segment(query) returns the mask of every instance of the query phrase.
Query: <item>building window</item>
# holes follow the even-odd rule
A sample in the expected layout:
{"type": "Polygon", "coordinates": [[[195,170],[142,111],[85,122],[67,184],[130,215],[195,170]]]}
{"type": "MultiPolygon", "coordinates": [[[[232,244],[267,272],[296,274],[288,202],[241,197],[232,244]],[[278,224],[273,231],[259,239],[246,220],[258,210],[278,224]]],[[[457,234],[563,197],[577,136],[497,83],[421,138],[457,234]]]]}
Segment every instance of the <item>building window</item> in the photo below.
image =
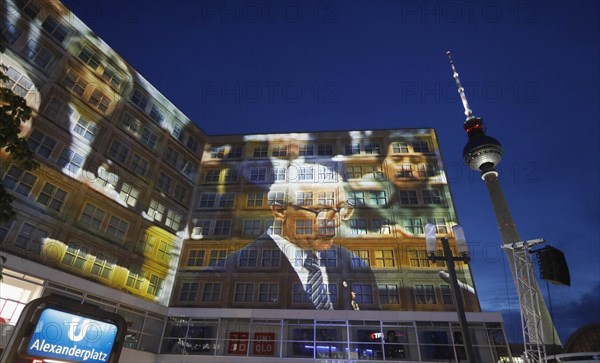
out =
{"type": "Polygon", "coordinates": [[[78,56],[83,62],[91,67],[94,71],[97,70],[101,63],[99,57],[95,55],[95,54],[91,49],[86,46],[81,51],[78,56]]]}
{"type": "Polygon", "coordinates": [[[147,176],[149,169],[149,161],[146,159],[135,153],[132,157],[130,165],[131,168],[131,172],[139,176],[144,178],[147,176]]]}
{"type": "Polygon", "coordinates": [[[442,204],[442,200],[440,191],[435,189],[431,189],[433,190],[422,190],[423,203],[427,205],[431,205],[432,204],[437,205],[441,205],[442,204]]]}
{"type": "Polygon", "coordinates": [[[64,86],[78,96],[83,97],[85,93],[88,83],[87,81],[78,75],[74,71],[69,70],[64,79],[64,86]]]}
{"type": "Polygon", "coordinates": [[[301,206],[305,205],[308,206],[312,206],[313,204],[313,193],[311,192],[297,192],[296,195],[296,205],[301,206]]]}
{"type": "Polygon", "coordinates": [[[311,297],[306,292],[310,291],[311,289],[310,285],[306,285],[300,284],[295,283],[294,285],[293,283],[292,295],[292,299],[293,303],[298,303],[298,304],[302,303],[306,304],[307,303],[312,303],[311,297]]]}
{"type": "Polygon", "coordinates": [[[218,220],[215,222],[214,235],[217,236],[229,236],[231,231],[231,220],[218,220]]]}
{"type": "Polygon", "coordinates": [[[29,196],[30,193],[37,180],[37,176],[34,175],[29,172],[25,171],[14,165],[11,165],[9,169],[6,173],[3,179],[3,183],[6,188],[14,191],[26,197],[29,196]]]}
{"type": "Polygon", "coordinates": [[[314,155],[314,151],[313,144],[302,144],[304,145],[299,145],[299,156],[312,156],[314,155]]]}
{"type": "Polygon", "coordinates": [[[141,134],[140,141],[150,149],[155,150],[158,144],[159,137],[155,132],[150,129],[146,127],[144,127],[141,134]]]}
{"type": "Polygon", "coordinates": [[[394,284],[379,284],[378,286],[380,303],[385,304],[399,304],[399,300],[398,285],[394,284]]]}
{"type": "Polygon", "coordinates": [[[375,266],[377,267],[386,268],[390,268],[395,267],[395,263],[393,250],[376,250],[375,253],[375,266]]]}
{"type": "MultiPolygon", "coordinates": [[[[185,134],[184,127],[181,123],[176,121],[173,125],[172,131],[171,133],[174,138],[175,138],[182,143],[185,138],[185,134]]],[[[155,108],[153,105],[153,112],[155,108]]]]}
{"type": "Polygon", "coordinates": [[[14,68],[10,67],[6,70],[5,74],[8,78],[5,84],[11,90],[16,94],[22,97],[25,97],[34,85],[32,81],[28,78],[24,76],[14,68]]]}
{"type": "Polygon", "coordinates": [[[239,260],[238,265],[241,267],[256,267],[257,265],[257,257],[258,251],[256,250],[250,249],[240,250],[239,260]]]}
{"type": "Polygon", "coordinates": [[[386,205],[387,203],[386,191],[369,191],[369,204],[372,205],[386,205]]]}
{"type": "Polygon", "coordinates": [[[0,23],[0,31],[4,37],[5,41],[9,44],[13,45],[22,34],[22,31],[17,27],[16,26],[5,19],[4,18],[1,25],[0,23]]]}
{"type": "Polygon", "coordinates": [[[257,158],[261,158],[269,156],[268,155],[268,144],[261,144],[259,145],[255,145],[253,149],[253,157],[257,158]]]}
{"type": "Polygon", "coordinates": [[[219,199],[219,207],[222,208],[233,208],[234,206],[235,199],[236,195],[236,193],[232,192],[228,192],[226,193],[220,194],[219,199]]]}
{"type": "Polygon", "coordinates": [[[128,229],[129,223],[115,216],[111,216],[106,231],[107,235],[114,237],[118,240],[123,241],[125,238],[128,229]]]}
{"type": "Polygon", "coordinates": [[[188,192],[187,188],[180,184],[176,184],[174,190],[173,195],[174,199],[182,203],[183,203],[188,193],[188,192]]]}
{"type": "Polygon", "coordinates": [[[317,205],[326,205],[331,206],[335,205],[334,192],[318,192],[317,195],[317,205]]]}
{"type": "Polygon", "coordinates": [[[411,164],[403,164],[396,167],[396,177],[399,178],[408,178],[410,179],[414,177],[411,164]]]}
{"type": "Polygon", "coordinates": [[[442,234],[446,234],[449,232],[448,231],[445,218],[427,218],[427,222],[432,224],[435,226],[436,232],[437,233],[442,234]]]}
{"type": "Polygon", "coordinates": [[[413,267],[430,267],[431,262],[428,257],[426,250],[409,250],[408,253],[410,261],[410,266],[413,267]]]}
{"type": "Polygon", "coordinates": [[[236,283],[235,287],[234,302],[252,302],[253,300],[253,296],[254,284],[252,283],[236,283]]]}
{"type": "Polygon", "coordinates": [[[95,206],[87,202],[79,219],[80,223],[87,225],[95,229],[99,230],[102,223],[106,214],[106,211],[95,206]]]}
{"type": "Polygon", "coordinates": [[[373,290],[372,285],[368,284],[363,284],[357,283],[359,284],[352,284],[352,289],[356,294],[355,302],[359,303],[369,304],[373,304],[374,300],[373,295],[373,290]]]}
{"type": "Polygon", "coordinates": [[[221,283],[205,283],[204,285],[202,297],[202,302],[220,302],[221,283]]]}
{"type": "Polygon", "coordinates": [[[337,177],[338,173],[337,172],[333,166],[329,166],[321,165],[318,169],[318,180],[321,181],[337,181],[337,177]]]}
{"type": "Polygon", "coordinates": [[[437,176],[438,172],[436,165],[430,164],[419,164],[418,167],[419,178],[426,178],[433,177],[437,176]]]}
{"type": "Polygon", "coordinates": [[[147,214],[152,218],[157,221],[162,221],[165,209],[164,205],[155,200],[151,200],[147,214]]]}
{"type": "Polygon", "coordinates": [[[166,194],[170,194],[169,193],[172,183],[172,178],[168,176],[168,175],[161,171],[158,176],[156,183],[156,187],[161,191],[166,194]]]}
{"type": "Polygon", "coordinates": [[[317,147],[317,155],[320,156],[333,156],[334,152],[333,149],[333,144],[318,144],[317,147]]]}
{"type": "Polygon", "coordinates": [[[129,153],[129,149],[127,145],[126,145],[121,141],[117,139],[114,139],[111,144],[108,151],[108,157],[109,155],[112,159],[121,163],[125,163],[127,157],[129,153]]]}
{"type": "Polygon", "coordinates": [[[283,192],[269,192],[268,195],[268,204],[271,205],[275,203],[282,205],[286,204],[285,203],[285,193],[283,192]]]}
{"type": "Polygon", "coordinates": [[[272,156],[275,157],[283,157],[287,156],[287,145],[274,145],[272,149],[272,156]]]}
{"type": "Polygon", "coordinates": [[[87,120],[82,117],[80,117],[73,129],[75,133],[80,135],[89,141],[93,141],[97,130],[97,126],[93,123],[87,120]]]}
{"type": "Polygon", "coordinates": [[[201,194],[198,207],[201,208],[210,208],[215,206],[217,194],[215,193],[205,193],[201,194]]]}
{"type": "Polygon", "coordinates": [[[151,274],[149,281],[149,285],[147,291],[147,293],[154,296],[158,296],[162,291],[162,287],[165,280],[153,274],[151,274]]]}
{"type": "Polygon", "coordinates": [[[97,174],[97,177],[94,182],[100,187],[103,188],[113,190],[116,186],[119,178],[116,174],[108,172],[103,166],[99,166],[97,174]]]}
{"type": "Polygon", "coordinates": [[[335,221],[336,220],[332,219],[319,218],[318,220],[317,218],[317,226],[318,234],[323,235],[328,235],[330,236],[335,234],[335,221]]]}
{"type": "Polygon", "coordinates": [[[147,96],[139,89],[135,89],[130,99],[132,103],[138,107],[144,112],[149,102],[149,100],[147,96]]]}
{"type": "Polygon", "coordinates": [[[377,234],[391,234],[391,230],[390,223],[388,219],[372,219],[372,227],[371,229],[372,233],[377,234]]]}
{"type": "Polygon", "coordinates": [[[301,235],[310,235],[314,232],[312,232],[312,228],[313,224],[311,220],[303,220],[297,219],[296,222],[295,220],[296,224],[295,231],[296,229],[296,234],[301,235]]]}
{"type": "Polygon", "coordinates": [[[225,154],[225,146],[220,146],[216,147],[212,147],[211,150],[210,154],[210,158],[216,158],[220,159],[224,158],[225,154]]]}
{"type": "Polygon", "coordinates": [[[350,219],[348,224],[350,229],[350,233],[353,234],[367,234],[367,224],[366,219],[350,219]]]}
{"type": "Polygon", "coordinates": [[[0,241],[4,241],[4,240],[8,234],[11,228],[14,223],[14,219],[12,219],[7,222],[2,224],[0,224],[0,241]]]}
{"type": "Polygon", "coordinates": [[[69,124],[71,117],[74,113],[74,111],[64,100],[54,97],[52,97],[45,108],[44,114],[51,120],[63,126],[69,124]]]}
{"type": "Polygon", "coordinates": [[[254,167],[250,169],[250,181],[266,181],[267,169],[266,167],[254,167]]]}
{"type": "Polygon", "coordinates": [[[282,233],[283,221],[281,220],[271,220],[273,219],[265,221],[265,230],[266,228],[268,234],[271,235],[275,234],[276,235],[281,235],[282,233]]]}
{"type": "Polygon", "coordinates": [[[381,152],[380,144],[378,143],[374,143],[368,142],[364,144],[364,150],[365,154],[380,154],[381,152]]]}
{"type": "MultiPolygon", "coordinates": [[[[177,168],[178,163],[179,165],[179,160],[181,156],[175,149],[170,146],[167,146],[167,148],[165,152],[165,161],[170,165],[175,168],[177,168]]],[[[213,170],[208,170],[211,171],[219,171],[219,169],[215,169],[213,170]]],[[[217,179],[213,181],[218,181],[218,173],[217,175],[217,179]]]]}
{"type": "Polygon", "coordinates": [[[221,267],[225,265],[226,254],[226,250],[211,250],[210,253],[209,261],[208,266],[219,266],[221,267]]]}
{"type": "Polygon", "coordinates": [[[255,237],[260,235],[261,233],[261,220],[245,220],[243,226],[243,236],[248,237],[255,237]]]}
{"type": "Polygon", "coordinates": [[[126,286],[139,290],[141,290],[143,282],[144,282],[144,275],[140,267],[130,267],[128,277],[126,282],[126,286]]]}
{"type": "Polygon", "coordinates": [[[205,250],[193,249],[189,250],[187,259],[186,266],[191,267],[198,267],[203,266],[203,263],[205,254],[205,250]]]}
{"type": "Polygon", "coordinates": [[[360,166],[346,166],[346,178],[349,179],[358,179],[362,177],[362,167],[360,166]]]}
{"type": "Polygon", "coordinates": [[[345,144],[345,155],[351,155],[360,154],[360,144],[358,143],[348,143],[350,144],[345,144]]]}
{"type": "Polygon", "coordinates": [[[194,153],[197,152],[197,151],[199,147],[199,142],[194,137],[190,136],[189,136],[187,140],[186,145],[187,148],[194,153]]]}
{"type": "Polygon", "coordinates": [[[24,223],[15,241],[16,246],[29,251],[39,254],[41,251],[41,246],[44,240],[49,234],[48,232],[31,224],[24,223]]]}
{"type": "Polygon", "coordinates": [[[356,207],[360,206],[364,206],[365,204],[364,192],[360,191],[349,191],[348,194],[347,199],[348,197],[348,203],[356,207]]]}
{"type": "Polygon", "coordinates": [[[370,266],[369,254],[369,250],[352,250],[352,267],[355,268],[365,268],[370,266]]]}
{"type": "Polygon", "coordinates": [[[276,303],[278,300],[278,284],[274,283],[259,283],[259,292],[258,301],[262,303],[276,303]]]}
{"type": "Polygon", "coordinates": [[[64,264],[83,271],[88,255],[87,249],[82,247],[77,244],[69,244],[62,260],[63,265],[64,264]]]}
{"type": "Polygon", "coordinates": [[[128,205],[132,207],[136,207],[135,206],[139,197],[139,191],[131,185],[127,183],[123,183],[123,184],[120,191],[119,198],[128,205]]]}
{"type": "Polygon", "coordinates": [[[263,205],[264,193],[260,192],[249,192],[247,195],[247,206],[250,207],[260,207],[263,205]]]}
{"type": "Polygon", "coordinates": [[[428,142],[424,140],[417,140],[412,142],[413,150],[416,153],[429,153],[430,151],[428,142]]]}
{"type": "Polygon", "coordinates": [[[451,305],[454,303],[452,293],[449,285],[440,285],[441,295],[442,299],[442,303],[447,305],[451,305]]]}
{"type": "Polygon", "coordinates": [[[408,147],[408,143],[404,142],[394,142],[393,141],[392,146],[393,153],[408,153],[409,151],[408,147]]]}
{"type": "Polygon", "coordinates": [[[399,190],[400,202],[401,204],[406,205],[418,205],[418,200],[417,191],[415,190],[399,190]]]}
{"type": "Polygon", "coordinates": [[[227,154],[227,158],[230,159],[240,159],[242,156],[243,151],[243,147],[240,145],[234,145],[229,148],[229,153],[227,154]]]}
{"type": "Polygon", "coordinates": [[[155,121],[158,125],[162,125],[163,122],[165,118],[165,112],[155,105],[152,105],[151,111],[150,111],[149,115],[151,119],[155,121]]]}
{"type": "Polygon", "coordinates": [[[286,179],[286,168],[284,167],[273,167],[272,172],[272,180],[275,181],[285,181],[286,179]]]}
{"type": "Polygon", "coordinates": [[[272,249],[273,250],[263,250],[262,253],[262,267],[272,268],[275,267],[275,268],[280,266],[281,255],[281,251],[272,249]]]}
{"type": "Polygon", "coordinates": [[[180,294],[179,297],[179,301],[195,301],[197,296],[199,285],[198,283],[183,282],[181,286],[180,294]]]}
{"type": "Polygon", "coordinates": [[[50,137],[46,135],[37,129],[34,129],[31,134],[27,142],[30,150],[47,159],[49,158],[56,145],[56,141],[50,137]]]}
{"type": "Polygon", "coordinates": [[[113,271],[115,265],[112,259],[102,255],[103,254],[98,254],[95,258],[94,263],[90,272],[95,275],[108,279],[110,278],[113,271]]]}
{"type": "Polygon", "coordinates": [[[204,182],[207,183],[217,183],[219,180],[221,170],[219,169],[209,169],[205,171],[204,182]]]}
{"type": "Polygon", "coordinates": [[[404,227],[407,233],[416,234],[423,234],[424,232],[422,220],[419,218],[405,218],[404,221],[404,227]]]}
{"type": "Polygon", "coordinates": [[[114,87],[119,87],[122,82],[122,77],[112,66],[106,65],[102,73],[102,78],[107,81],[114,87]]]}
{"type": "Polygon", "coordinates": [[[225,183],[234,183],[238,182],[239,177],[238,172],[236,169],[232,168],[228,168],[224,170],[224,179],[223,179],[225,183]]]}
{"type": "Polygon", "coordinates": [[[434,287],[433,285],[414,285],[414,292],[417,305],[418,304],[436,304],[436,299],[434,287]]]}
{"type": "Polygon", "coordinates": [[[160,241],[156,255],[156,257],[164,261],[170,261],[172,253],[173,246],[165,241],[160,241]]]}
{"type": "Polygon", "coordinates": [[[337,265],[337,250],[335,249],[327,249],[329,250],[324,250],[319,252],[319,265],[323,267],[336,267],[337,265]]]}
{"type": "Polygon", "coordinates": [[[105,113],[108,111],[110,104],[110,98],[100,91],[96,89],[92,93],[89,99],[88,100],[89,104],[100,111],[100,112],[105,113]]]}
{"type": "Polygon", "coordinates": [[[32,63],[36,65],[42,69],[45,69],[50,63],[53,60],[54,56],[51,51],[37,43],[35,40],[30,39],[23,50],[25,57],[29,59],[32,63]]]}
{"type": "Polygon", "coordinates": [[[297,177],[299,181],[313,181],[314,179],[314,168],[311,166],[302,166],[298,168],[297,167],[298,173],[297,177]]]}
{"type": "Polygon", "coordinates": [[[46,182],[37,198],[37,202],[42,204],[58,212],[59,212],[64,204],[67,195],[66,191],[48,182],[46,182]]]}
{"type": "Polygon", "coordinates": [[[22,0],[18,1],[15,1],[15,3],[22,11],[26,16],[32,19],[33,19],[37,16],[41,9],[40,4],[36,1],[31,1],[22,0]]]}

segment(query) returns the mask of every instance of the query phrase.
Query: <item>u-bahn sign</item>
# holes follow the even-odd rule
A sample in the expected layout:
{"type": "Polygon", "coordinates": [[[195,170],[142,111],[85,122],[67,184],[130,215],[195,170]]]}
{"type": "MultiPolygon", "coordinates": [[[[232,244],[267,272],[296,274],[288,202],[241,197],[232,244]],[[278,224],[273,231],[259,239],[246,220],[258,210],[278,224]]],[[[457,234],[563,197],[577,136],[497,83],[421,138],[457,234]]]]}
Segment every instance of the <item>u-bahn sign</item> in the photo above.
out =
{"type": "Polygon", "coordinates": [[[14,332],[0,360],[1,363],[30,363],[51,360],[78,363],[114,363],[118,362],[126,331],[125,320],[119,315],[102,310],[92,305],[78,304],[65,299],[52,296],[33,300],[25,308],[18,322],[14,332]]]}

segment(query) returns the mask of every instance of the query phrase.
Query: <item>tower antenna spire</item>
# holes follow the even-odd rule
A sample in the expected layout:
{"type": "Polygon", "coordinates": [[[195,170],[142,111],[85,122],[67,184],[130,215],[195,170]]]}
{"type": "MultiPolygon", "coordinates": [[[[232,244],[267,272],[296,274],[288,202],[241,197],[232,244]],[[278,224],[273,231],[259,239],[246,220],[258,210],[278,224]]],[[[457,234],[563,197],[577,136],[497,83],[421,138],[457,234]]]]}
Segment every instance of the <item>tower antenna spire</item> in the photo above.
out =
{"type": "Polygon", "coordinates": [[[448,50],[446,53],[449,59],[451,67],[453,72],[453,76],[456,82],[458,90],[465,112],[464,112],[468,120],[474,117],[472,111],[469,106],[464,90],[459,79],[459,75],[456,69],[451,56],[451,52],[448,50]]]}

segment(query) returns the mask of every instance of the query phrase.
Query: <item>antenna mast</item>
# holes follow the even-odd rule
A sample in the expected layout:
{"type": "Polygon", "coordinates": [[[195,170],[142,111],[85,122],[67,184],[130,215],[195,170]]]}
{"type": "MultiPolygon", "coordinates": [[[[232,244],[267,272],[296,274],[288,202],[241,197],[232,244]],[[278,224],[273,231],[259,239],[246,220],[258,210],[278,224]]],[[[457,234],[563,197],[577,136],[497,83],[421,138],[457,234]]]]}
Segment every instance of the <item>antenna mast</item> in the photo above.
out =
{"type": "Polygon", "coordinates": [[[449,59],[453,72],[453,76],[457,85],[458,91],[465,111],[464,112],[467,117],[467,120],[473,118],[473,114],[471,109],[470,108],[463,88],[460,82],[459,75],[456,69],[451,56],[451,52],[447,51],[446,53],[449,59]]]}

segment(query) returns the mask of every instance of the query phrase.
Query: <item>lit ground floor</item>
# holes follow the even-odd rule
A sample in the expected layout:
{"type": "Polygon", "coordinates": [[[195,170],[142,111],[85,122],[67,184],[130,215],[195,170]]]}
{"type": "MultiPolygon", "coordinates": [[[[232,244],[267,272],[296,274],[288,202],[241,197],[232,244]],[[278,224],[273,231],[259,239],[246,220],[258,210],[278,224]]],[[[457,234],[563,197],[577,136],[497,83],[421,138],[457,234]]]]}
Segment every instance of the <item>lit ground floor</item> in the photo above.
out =
{"type": "MultiPolygon", "coordinates": [[[[365,361],[424,362],[465,362],[465,353],[456,312],[330,311],[263,309],[223,309],[171,308],[153,303],[110,288],[31,261],[9,255],[3,271],[1,313],[3,318],[1,342],[5,344],[24,305],[35,298],[52,294],[94,305],[104,310],[118,313],[127,320],[128,332],[120,363],[224,362],[346,362],[365,361]]],[[[496,313],[467,313],[467,319],[476,357],[475,361],[481,363],[498,362],[509,354],[501,315],[496,313]]]]}

